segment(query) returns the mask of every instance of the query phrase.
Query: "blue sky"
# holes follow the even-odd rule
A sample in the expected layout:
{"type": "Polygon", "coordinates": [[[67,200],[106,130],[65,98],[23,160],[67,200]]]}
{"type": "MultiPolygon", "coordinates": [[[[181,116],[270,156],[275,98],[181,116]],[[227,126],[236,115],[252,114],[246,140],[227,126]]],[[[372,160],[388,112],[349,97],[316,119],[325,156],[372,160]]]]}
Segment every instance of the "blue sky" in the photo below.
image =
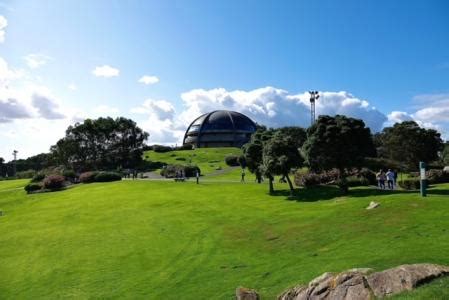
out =
{"type": "Polygon", "coordinates": [[[0,138],[0,155],[9,160],[13,149],[19,150],[19,156],[23,157],[45,151],[62,136],[67,126],[86,117],[117,116],[122,115],[136,120],[141,127],[150,132],[150,143],[179,143],[187,123],[198,114],[218,108],[239,110],[261,123],[271,126],[293,125],[308,126],[307,90],[314,89],[323,93],[316,110],[319,115],[341,113],[363,118],[374,132],[397,121],[414,119],[424,126],[436,128],[449,138],[449,4],[445,1],[90,1],[24,1],[2,1],[0,5],[0,138]],[[147,84],[138,81],[147,75],[147,84]]]}

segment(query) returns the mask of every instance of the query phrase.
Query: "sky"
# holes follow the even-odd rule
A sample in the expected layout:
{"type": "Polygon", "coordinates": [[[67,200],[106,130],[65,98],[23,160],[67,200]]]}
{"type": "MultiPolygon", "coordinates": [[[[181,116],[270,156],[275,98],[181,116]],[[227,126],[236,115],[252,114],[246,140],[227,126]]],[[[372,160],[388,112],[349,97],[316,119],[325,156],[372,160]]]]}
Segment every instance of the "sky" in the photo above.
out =
{"type": "Polygon", "coordinates": [[[398,1],[381,0],[295,1],[230,0],[226,1],[140,1],[94,0],[62,1],[28,0],[8,1],[0,0],[0,157],[11,160],[13,150],[18,150],[19,159],[45,152],[63,136],[67,127],[88,118],[124,116],[135,120],[139,126],[150,133],[149,143],[179,145],[189,123],[200,114],[219,109],[228,109],[242,112],[257,122],[272,127],[310,125],[308,90],[318,90],[321,96],[317,103],[316,114],[342,114],[363,119],[374,133],[403,120],[414,120],[422,126],[439,130],[445,139],[449,139],[449,2],[444,0],[398,1]]]}

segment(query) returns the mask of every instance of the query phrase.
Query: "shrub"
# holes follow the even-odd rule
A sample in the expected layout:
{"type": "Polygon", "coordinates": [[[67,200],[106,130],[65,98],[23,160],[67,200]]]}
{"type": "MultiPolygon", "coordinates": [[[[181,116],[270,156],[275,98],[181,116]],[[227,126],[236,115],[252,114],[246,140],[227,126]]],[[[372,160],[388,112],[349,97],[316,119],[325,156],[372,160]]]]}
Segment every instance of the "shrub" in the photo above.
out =
{"type": "Polygon", "coordinates": [[[362,184],[365,185],[375,185],[377,184],[376,173],[366,168],[362,168],[357,174],[358,177],[367,184],[362,184]]]}
{"type": "Polygon", "coordinates": [[[39,173],[35,175],[31,180],[32,183],[41,182],[43,179],[44,181],[45,175],[46,174],[40,173],[39,173]]]}
{"type": "Polygon", "coordinates": [[[153,145],[152,147],[155,153],[156,152],[162,153],[165,152],[169,152],[173,150],[170,146],[158,145],[153,145]]]}
{"type": "Polygon", "coordinates": [[[105,182],[118,181],[122,179],[122,178],[121,174],[114,172],[98,172],[94,178],[95,181],[98,182],[105,182]]]}
{"type": "Polygon", "coordinates": [[[175,159],[175,160],[180,161],[186,161],[186,158],[182,157],[178,157],[176,158],[175,159]]]}
{"type": "Polygon", "coordinates": [[[168,165],[163,169],[161,171],[161,175],[167,178],[175,178],[177,173],[180,174],[182,170],[182,172],[185,177],[195,177],[198,170],[199,174],[201,172],[199,168],[197,166],[193,165],[189,165],[185,166],[181,165],[168,165]]]}
{"type": "Polygon", "coordinates": [[[35,183],[32,182],[28,184],[24,187],[25,190],[28,194],[41,189],[43,187],[39,184],[35,183]]]}
{"type": "Polygon", "coordinates": [[[186,145],[179,146],[174,149],[176,150],[193,150],[193,145],[189,144],[184,144],[186,145]]]}
{"type": "Polygon", "coordinates": [[[308,187],[316,186],[321,184],[321,178],[319,174],[312,172],[303,174],[305,173],[296,172],[294,181],[297,186],[303,186],[307,188],[308,187]]]}
{"type": "Polygon", "coordinates": [[[430,170],[426,172],[426,174],[428,182],[433,184],[440,183],[448,183],[449,181],[449,173],[447,173],[442,170],[434,169],[430,169],[430,170]]]}
{"type": "Polygon", "coordinates": [[[347,182],[346,183],[348,187],[366,186],[370,185],[370,182],[364,177],[360,176],[360,177],[355,176],[351,176],[347,178],[347,182]]]}
{"type": "Polygon", "coordinates": [[[64,187],[65,178],[63,176],[59,175],[50,175],[44,179],[43,184],[44,188],[52,190],[59,189],[63,187],[64,187]]]}
{"type": "Polygon", "coordinates": [[[407,190],[413,190],[420,189],[420,180],[417,178],[408,178],[410,179],[405,179],[402,181],[398,181],[399,186],[407,190]]]}
{"type": "Polygon", "coordinates": [[[22,179],[33,178],[35,176],[36,172],[37,171],[31,170],[27,170],[25,171],[21,171],[16,173],[16,178],[18,179],[22,179]]]}
{"type": "Polygon", "coordinates": [[[68,180],[72,182],[74,182],[77,177],[76,173],[74,172],[76,171],[70,170],[66,170],[63,172],[63,176],[67,179],[65,180],[68,180]]]}
{"type": "Polygon", "coordinates": [[[88,171],[90,172],[85,172],[81,174],[79,178],[80,182],[85,183],[91,183],[95,181],[95,176],[99,173],[95,171],[88,171]]]}
{"type": "Polygon", "coordinates": [[[225,163],[230,166],[238,166],[240,165],[238,159],[239,161],[239,157],[235,155],[229,155],[225,157],[225,163]]]}

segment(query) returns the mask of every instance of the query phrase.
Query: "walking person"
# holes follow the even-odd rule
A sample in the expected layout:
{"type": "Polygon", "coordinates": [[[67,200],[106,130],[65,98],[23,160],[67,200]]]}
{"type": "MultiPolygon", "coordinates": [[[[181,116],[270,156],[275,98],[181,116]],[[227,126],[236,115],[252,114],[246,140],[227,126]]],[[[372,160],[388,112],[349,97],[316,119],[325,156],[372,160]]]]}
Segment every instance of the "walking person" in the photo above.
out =
{"type": "Polygon", "coordinates": [[[394,188],[394,172],[390,169],[389,169],[386,174],[387,181],[388,187],[388,189],[393,190],[394,188]]]}
{"type": "Polygon", "coordinates": [[[241,182],[244,183],[245,181],[245,171],[246,170],[242,169],[241,178],[241,182]]]}
{"type": "Polygon", "coordinates": [[[383,170],[381,170],[376,174],[376,178],[378,182],[378,187],[381,189],[385,189],[385,184],[386,176],[383,170]]]}
{"type": "Polygon", "coordinates": [[[196,184],[199,184],[199,172],[200,171],[196,170],[196,184]]]}

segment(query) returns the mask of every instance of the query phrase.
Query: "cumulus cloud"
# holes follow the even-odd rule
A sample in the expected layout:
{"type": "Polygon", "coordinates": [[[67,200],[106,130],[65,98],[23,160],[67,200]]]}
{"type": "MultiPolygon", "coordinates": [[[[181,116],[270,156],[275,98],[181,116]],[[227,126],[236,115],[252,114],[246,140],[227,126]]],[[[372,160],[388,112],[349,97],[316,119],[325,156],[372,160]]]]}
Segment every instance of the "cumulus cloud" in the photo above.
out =
{"type": "Polygon", "coordinates": [[[0,87],[6,87],[10,82],[11,81],[19,78],[22,77],[23,73],[21,70],[15,70],[10,68],[8,64],[4,59],[0,57],[0,87]]]}
{"type": "Polygon", "coordinates": [[[119,76],[119,69],[112,67],[108,65],[104,65],[102,66],[98,66],[92,71],[93,75],[94,75],[98,77],[104,77],[106,78],[119,76]]]}
{"type": "Polygon", "coordinates": [[[2,15],[0,15],[0,43],[3,43],[5,40],[5,28],[7,27],[8,23],[6,18],[2,15]]]}
{"type": "Polygon", "coordinates": [[[41,54],[30,54],[23,57],[23,58],[29,68],[34,69],[38,68],[44,65],[51,59],[49,56],[41,54]]]}
{"type": "Polygon", "coordinates": [[[413,120],[413,117],[409,114],[407,112],[399,111],[393,111],[389,114],[388,115],[388,125],[392,125],[395,123],[400,123],[404,121],[409,121],[413,120]]]}
{"type": "Polygon", "coordinates": [[[0,123],[7,123],[11,122],[15,119],[22,119],[31,118],[32,114],[29,108],[18,100],[11,98],[6,99],[0,99],[0,123]]]}
{"type": "Polygon", "coordinates": [[[155,76],[144,75],[137,81],[140,83],[142,83],[146,85],[151,85],[159,82],[159,78],[155,76]]]}
{"type": "MultiPolygon", "coordinates": [[[[207,90],[203,89],[195,89],[181,94],[184,106],[181,112],[176,112],[173,105],[165,100],[146,100],[142,105],[131,110],[133,113],[144,114],[148,116],[144,128],[150,132],[150,139],[152,143],[181,143],[185,128],[199,115],[215,110],[225,109],[238,111],[248,116],[256,122],[270,127],[293,126],[309,127],[310,123],[310,97],[308,93],[292,94],[285,90],[271,87],[265,87],[248,91],[240,90],[228,91],[223,88],[219,88],[207,90]]],[[[316,104],[317,115],[324,114],[332,115],[341,114],[363,119],[374,132],[381,130],[384,123],[387,119],[385,115],[370,105],[368,101],[356,97],[346,92],[322,92],[320,98],[316,104]]]]}
{"type": "MultiPolygon", "coordinates": [[[[194,117],[212,110],[221,109],[235,110],[243,113],[247,115],[255,121],[270,127],[277,127],[293,125],[307,127],[310,125],[310,97],[308,92],[294,95],[284,90],[271,87],[266,87],[248,91],[237,90],[233,91],[228,91],[222,88],[208,90],[200,89],[192,90],[181,95],[181,97],[186,107],[185,111],[180,114],[183,121],[193,120],[194,117]]],[[[374,131],[380,131],[387,118],[385,115],[370,105],[366,100],[360,99],[346,92],[321,92],[319,100],[316,103],[316,115],[332,115],[341,114],[363,119],[367,125],[374,131]]]]}
{"type": "Polygon", "coordinates": [[[39,115],[39,117],[50,120],[60,119],[64,119],[65,115],[59,111],[60,109],[58,104],[55,99],[50,96],[42,94],[34,93],[32,96],[32,104],[36,109],[39,115]]]}

